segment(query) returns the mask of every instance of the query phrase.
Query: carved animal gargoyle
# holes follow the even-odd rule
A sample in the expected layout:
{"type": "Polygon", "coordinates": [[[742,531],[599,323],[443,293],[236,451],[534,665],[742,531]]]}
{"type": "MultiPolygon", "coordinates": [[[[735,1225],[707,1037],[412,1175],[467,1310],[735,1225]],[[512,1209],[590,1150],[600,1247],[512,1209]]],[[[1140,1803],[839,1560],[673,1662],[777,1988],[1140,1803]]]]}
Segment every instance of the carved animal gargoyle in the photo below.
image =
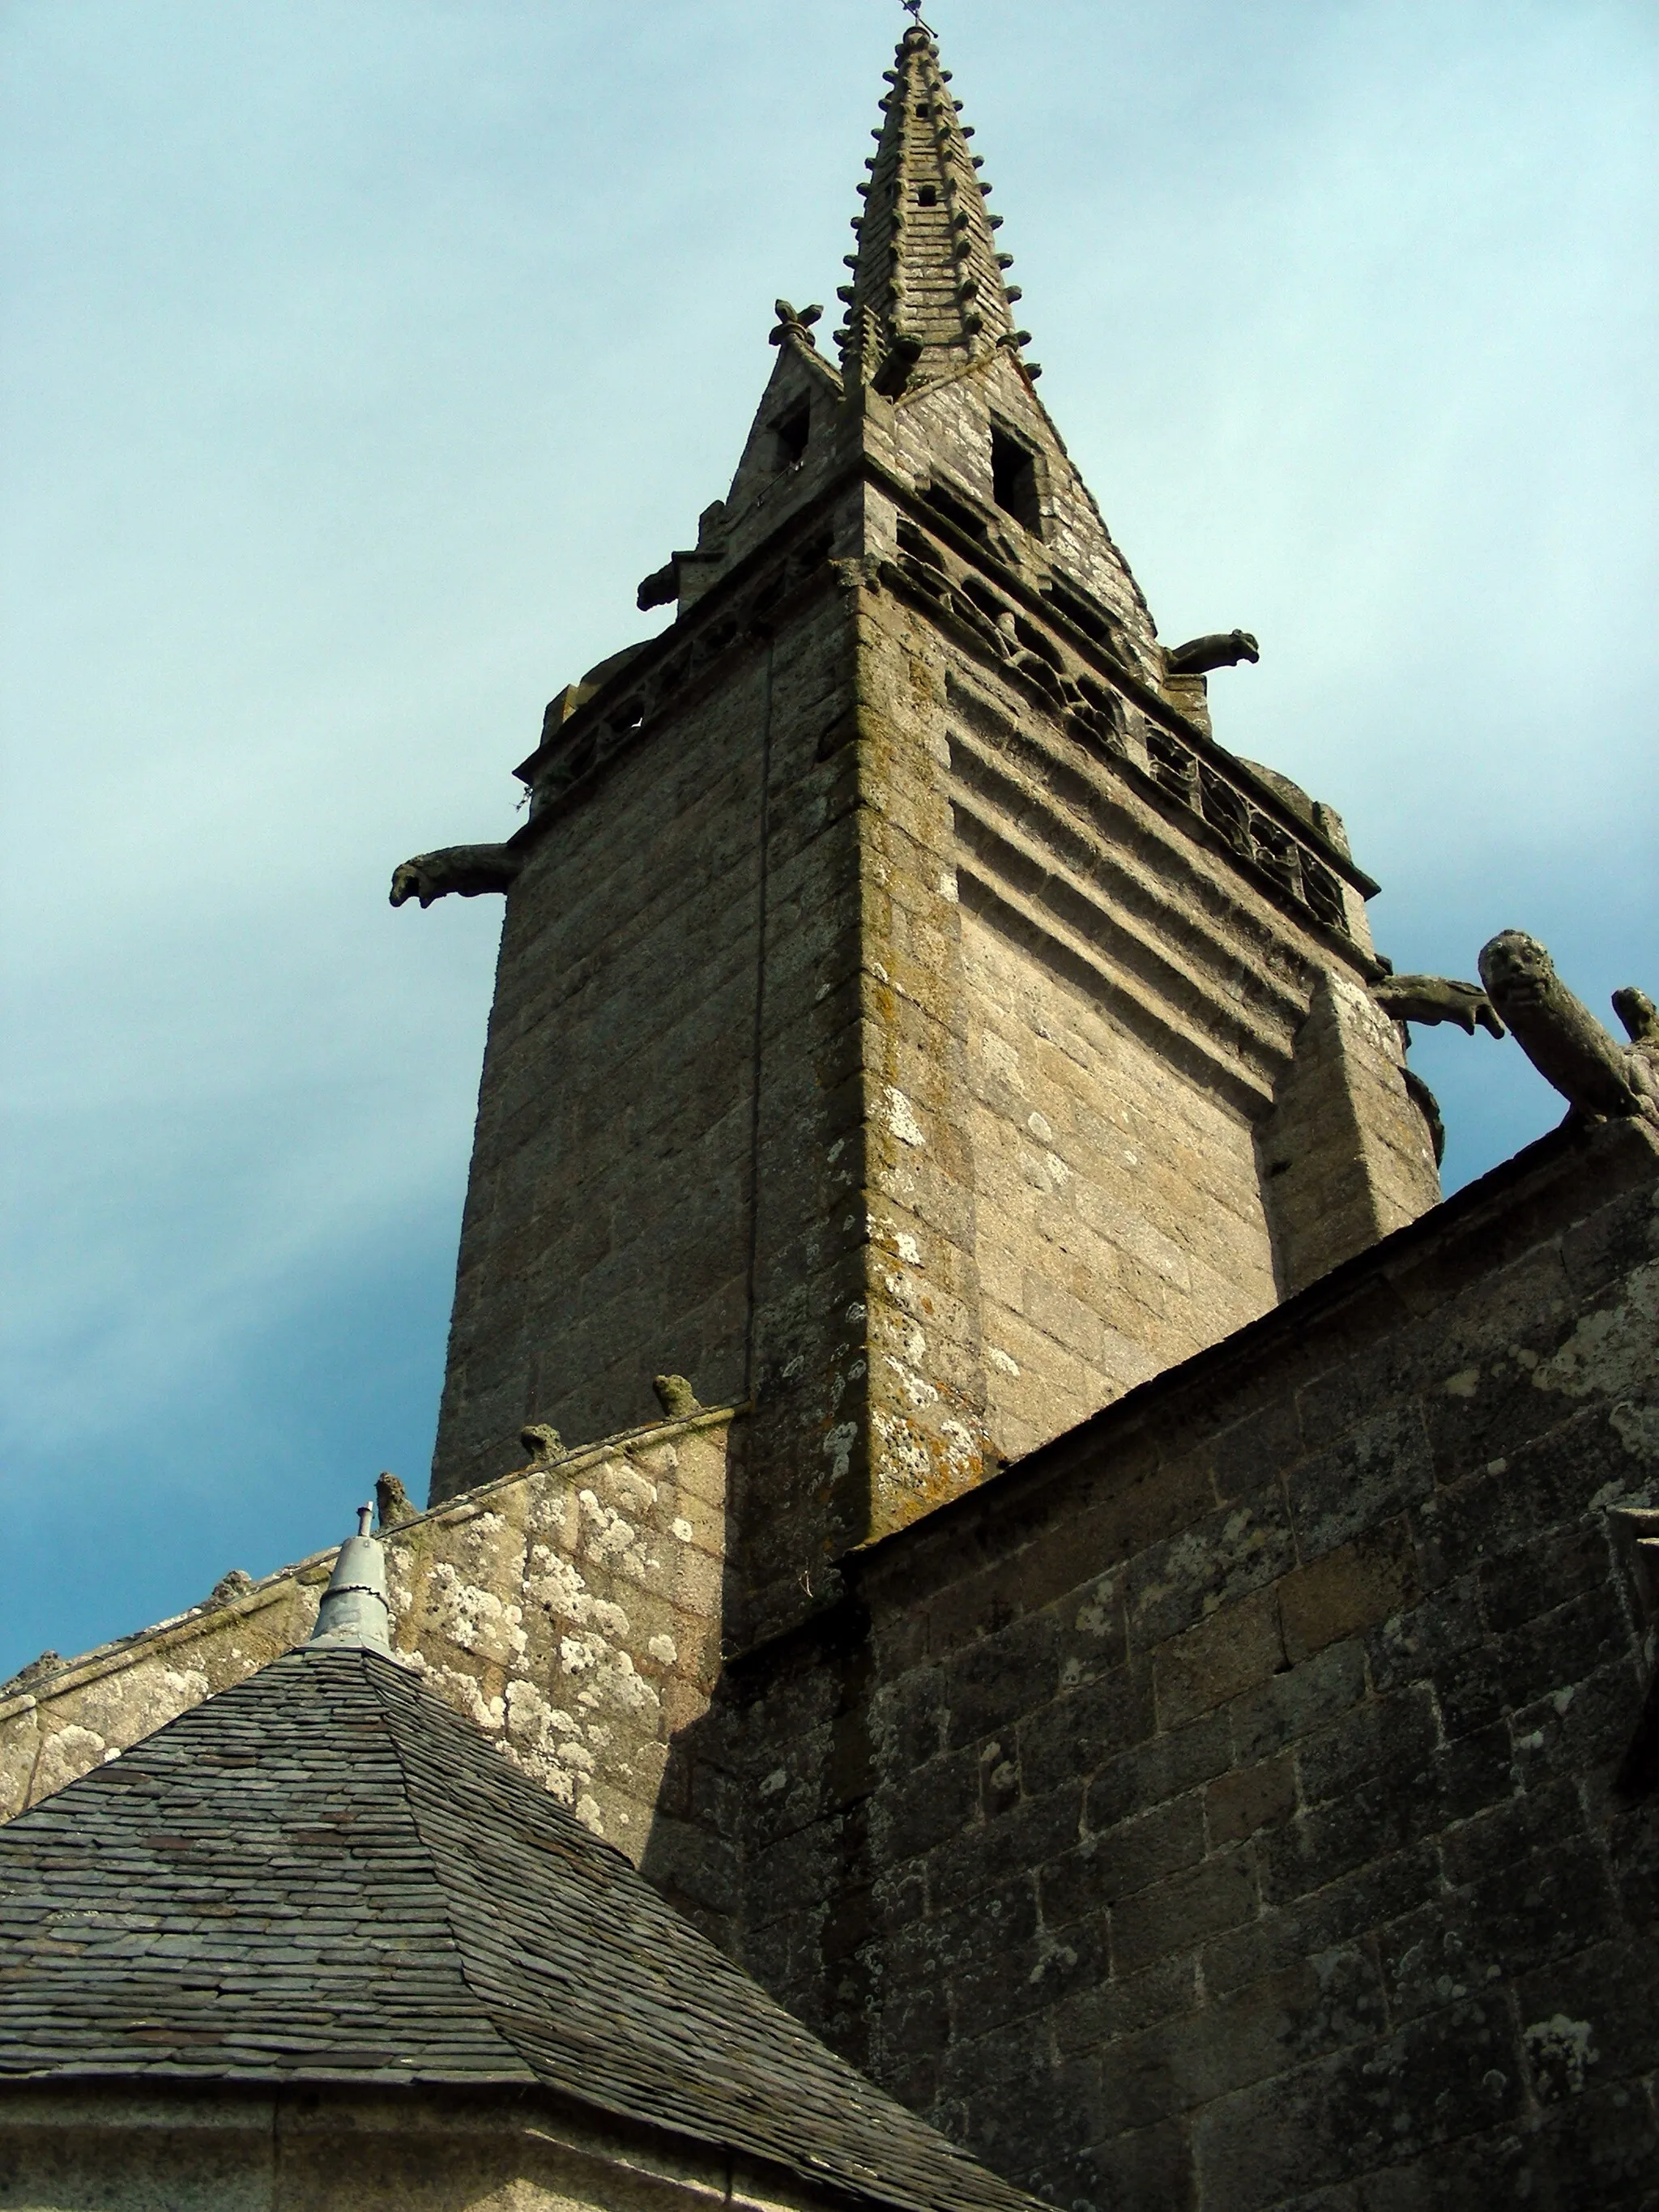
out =
{"type": "Polygon", "coordinates": [[[1206,634],[1166,652],[1166,669],[1170,675],[1197,675],[1244,661],[1255,665],[1261,658],[1256,636],[1237,629],[1229,634],[1206,634]]]}
{"type": "Polygon", "coordinates": [[[1626,987],[1612,993],[1611,1002],[1636,1050],[1651,1061],[1659,1063],[1659,1009],[1650,997],[1635,987],[1626,987]]]}
{"type": "Polygon", "coordinates": [[[871,380],[873,388],[885,398],[895,398],[902,396],[923,350],[922,339],[908,331],[894,331],[884,356],[871,380]]]}
{"type": "Polygon", "coordinates": [[[417,897],[422,908],[451,893],[467,897],[507,891],[525,863],[523,853],[505,843],[451,847],[416,856],[394,870],[389,902],[395,908],[417,897]]]}
{"type": "Polygon", "coordinates": [[[682,556],[676,554],[660,568],[642,580],[637,587],[636,604],[641,611],[648,611],[659,606],[672,604],[678,599],[679,588],[678,564],[682,556]]]}
{"type": "Polygon", "coordinates": [[[687,1418],[702,1410],[691,1383],[683,1375],[659,1375],[653,1378],[653,1388],[665,1413],[670,1419],[687,1418]]]}
{"type": "Polygon", "coordinates": [[[1479,985],[1432,975],[1390,975],[1370,986],[1370,996],[1390,1018],[1427,1025],[1452,1023],[1472,1036],[1478,1024],[1495,1038],[1502,1038],[1506,1031],[1486,993],[1479,985]]]}
{"type": "Polygon", "coordinates": [[[1547,949],[1522,932],[1509,929],[1492,938],[1480,954],[1480,970],[1492,1002],[1538,1071],[1569,1103],[1575,1114],[1589,1117],[1640,1117],[1659,1127],[1659,1039],[1655,1039],[1653,1002],[1632,987],[1616,994],[1614,1003],[1633,1041],[1622,1046],[1560,980],[1547,949]]]}
{"type": "Polygon", "coordinates": [[[378,1476],[375,1487],[378,1530],[383,1534],[417,1516],[418,1513],[399,1478],[387,1470],[378,1476]]]}

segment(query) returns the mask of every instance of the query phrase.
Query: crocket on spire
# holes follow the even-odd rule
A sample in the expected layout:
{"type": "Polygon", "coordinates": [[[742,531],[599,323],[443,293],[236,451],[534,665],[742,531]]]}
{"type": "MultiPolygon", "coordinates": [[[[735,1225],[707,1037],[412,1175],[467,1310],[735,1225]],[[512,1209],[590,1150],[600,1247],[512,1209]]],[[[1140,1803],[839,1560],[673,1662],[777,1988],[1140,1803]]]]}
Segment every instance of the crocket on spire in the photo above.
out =
{"type": "Polygon", "coordinates": [[[994,235],[999,219],[988,215],[973,154],[931,31],[917,21],[900,40],[867,185],[864,214],[856,222],[860,250],[848,258],[854,280],[839,292],[848,311],[839,337],[848,382],[872,384],[889,395],[937,379],[1004,346],[1021,343],[1002,270],[1009,257],[998,255],[994,235]]]}

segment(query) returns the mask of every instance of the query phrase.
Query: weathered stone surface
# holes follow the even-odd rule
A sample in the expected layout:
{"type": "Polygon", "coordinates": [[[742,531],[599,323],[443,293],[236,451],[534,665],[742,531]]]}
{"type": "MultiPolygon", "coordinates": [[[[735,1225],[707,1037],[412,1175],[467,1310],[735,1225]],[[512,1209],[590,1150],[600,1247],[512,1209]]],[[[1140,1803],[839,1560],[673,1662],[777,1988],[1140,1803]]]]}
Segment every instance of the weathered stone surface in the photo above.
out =
{"type": "Polygon", "coordinates": [[[641,1419],[651,1373],[669,1364],[708,1400],[752,1403],[743,1554],[728,1632],[753,1644],[835,1598],[836,1556],[932,1510],[1152,1376],[1185,1359],[1433,1202],[1438,1186],[1394,1025],[1375,1004],[1361,876],[1327,809],[1223,750],[1187,713],[1140,593],[1032,391],[989,256],[980,298],[963,307],[961,259],[987,246],[971,184],[956,209],[910,193],[951,134],[888,103],[882,203],[858,261],[874,322],[849,325],[839,373],[793,309],[776,324],[777,362],[728,494],[647,592],[678,604],[673,626],[562,696],[529,762],[532,823],[519,834],[483,1077],[432,1494],[439,1501],[507,1470],[527,1423],[590,1437],[641,1419]],[[874,301],[889,266],[883,238],[921,270],[902,331],[874,301]]]}
{"type": "MultiPolygon", "coordinates": [[[[384,1539],[397,1653],[556,1797],[637,1862],[645,1853],[663,1800],[672,1739],[705,1712],[720,1668],[731,1415],[702,1410],[529,1468],[386,1531],[384,1539]]],[[[308,1634],[335,1556],[329,1551],[253,1585],[247,1593],[87,1656],[0,1705],[0,1816],[10,1817],[140,1739],[210,1693],[248,1675],[308,1634]]],[[[705,1905],[719,1884],[718,1870],[699,1877],[705,1905]]],[[[697,1830],[699,1858],[708,1857],[707,1825],[697,1830]]]]}
{"type": "Polygon", "coordinates": [[[799,2212],[845,2201],[756,2160],[738,2161],[677,2136],[572,2113],[569,2102],[523,2089],[292,2088],[212,2091],[32,2084],[0,2090],[0,2185],[10,2203],[58,2210],[95,2205],[108,2212],[456,2212],[459,2207],[510,2206],[514,2212],[799,2212]]]}
{"type": "Polygon", "coordinates": [[[1155,1381],[975,1492],[842,1565],[850,1595],[805,1634],[742,1659],[720,1690],[742,1836],[738,1938],[785,2002],[1012,2178],[1083,2207],[1140,2188],[1146,2202],[1219,2209],[1650,2202],[1659,2017],[1649,1953],[1659,1926],[1652,1814],[1613,1786],[1655,1655],[1612,1511],[1658,1500],[1659,1335],[1646,1317],[1659,1237],[1659,1147],[1632,1122],[1553,1137],[1223,1345],[1155,1381]],[[1594,1291],[1565,1291],[1565,1255],[1595,1253],[1594,1291]]]}
{"type": "MultiPolygon", "coordinates": [[[[1011,2177],[1066,2207],[1356,2212],[1493,2202],[1653,2208],[1658,1845],[1621,1763],[1656,1654],[1614,1516],[1659,1504],[1659,1226],[1654,1136],[1639,1121],[1557,1135],[1439,1210],[1428,1122],[1411,1096],[1340,821],[1286,781],[1215,744],[1202,672],[1170,671],[1140,592],[1036,397],[956,110],[921,27],[902,49],[860,239],[840,372],[781,302],[775,367],[729,492],[643,592],[678,618],[555,700],[525,777],[532,819],[507,848],[507,909],[461,1249],[431,1511],[389,1535],[402,1650],[447,1696],[840,2050],[1011,2177]],[[560,1458],[556,1443],[641,1421],[659,1370],[738,1413],[655,1424],[560,1458]]],[[[0,1705],[0,1790],[15,1810],[305,1632],[329,1559],[323,1555],[228,1602],[54,1674],[0,1705]]]]}

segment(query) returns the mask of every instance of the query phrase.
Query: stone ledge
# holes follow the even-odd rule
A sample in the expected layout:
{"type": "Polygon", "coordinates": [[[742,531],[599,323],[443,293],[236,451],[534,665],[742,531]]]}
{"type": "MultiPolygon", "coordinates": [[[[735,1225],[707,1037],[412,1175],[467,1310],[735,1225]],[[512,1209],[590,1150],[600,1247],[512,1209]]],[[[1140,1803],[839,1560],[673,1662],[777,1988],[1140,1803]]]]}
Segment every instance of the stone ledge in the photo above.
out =
{"type": "MultiPolygon", "coordinates": [[[[158,1656],[195,1637],[210,1620],[228,1621],[255,1615],[289,1595],[294,1585],[325,1585],[339,1547],[336,1544],[282,1567],[255,1582],[252,1589],[216,1604],[210,1600],[72,1658],[29,1688],[0,1699],[0,1726],[44,1702],[131,1664],[137,1656],[158,1656]]],[[[647,1439],[655,1442],[732,1423],[747,1407],[701,1408],[697,1413],[640,1426],[572,1449],[556,1460],[526,1467],[447,1498],[380,1533],[386,1542],[400,1542],[405,1532],[422,1524],[464,1522],[489,1509],[486,1500],[537,1474],[575,1473],[647,1439]]]]}
{"type": "MultiPolygon", "coordinates": [[[[592,1828],[636,1853],[647,1844],[672,1733],[705,1710],[720,1661],[728,1440],[736,1409],[711,1407],[622,1431],[455,1495],[385,1531],[398,1656],[592,1828]]],[[[210,1602],[71,1661],[0,1704],[0,1820],[26,1809],[290,1649],[308,1633],[337,1547],[287,1566],[224,1602],[210,1602]]]]}

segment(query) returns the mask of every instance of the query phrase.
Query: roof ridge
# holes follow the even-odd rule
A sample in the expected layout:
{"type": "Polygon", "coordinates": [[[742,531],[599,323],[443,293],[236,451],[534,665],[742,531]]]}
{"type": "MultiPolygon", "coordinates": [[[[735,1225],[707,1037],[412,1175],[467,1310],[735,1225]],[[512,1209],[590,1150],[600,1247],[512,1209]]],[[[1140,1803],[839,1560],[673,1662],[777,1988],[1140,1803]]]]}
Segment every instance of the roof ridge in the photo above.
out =
{"type": "Polygon", "coordinates": [[[320,2079],[431,2076],[434,2039],[459,2078],[534,2081],[534,2070],[482,2014],[457,2029],[447,1990],[461,1987],[460,1948],[446,1921],[438,1941],[439,1878],[404,1796],[387,1802],[401,1769],[364,1681],[366,1653],[298,1649],[196,1706],[0,1827],[0,1905],[8,1971],[0,1984],[0,2075],[39,2079],[72,2071],[240,2080],[304,2072],[320,2079]],[[307,2007],[296,2018],[286,1991],[296,1974],[307,1982],[307,2007]],[[424,1922],[428,1941],[418,1960],[410,1941],[424,1922]],[[112,1855],[122,1877],[113,1888],[102,1869],[112,1855]],[[225,1908],[202,1921],[204,1894],[225,1908]]]}
{"type": "MultiPolygon", "coordinates": [[[[742,2059],[738,2016],[745,2013],[773,2045],[767,2070],[810,2105],[812,2076],[828,2076],[843,2099],[878,2120],[881,2142],[906,2134],[934,2160],[944,2160],[964,2185],[962,2206],[1025,2205],[1029,2201],[842,2059],[660,1896],[624,1854],[586,1827],[406,1672],[383,1687],[404,1691],[404,1712],[393,1717],[394,1727],[428,1715],[460,1752],[568,1838],[575,1865],[614,1879],[614,1919],[646,1923],[654,1948],[647,1972],[672,1990],[672,1953],[690,1954],[698,1994],[718,1989],[726,2002],[722,2022],[733,2030],[725,2057],[742,2059]]],[[[598,2051],[605,2046],[577,2002],[543,2010],[488,1986],[468,1948],[475,1941],[501,1949],[503,1939],[492,1929],[458,1926],[458,1938],[467,1958],[466,1982],[499,2033],[549,2086],[617,2117],[722,2148],[817,2182],[828,2179],[913,2212],[918,2197],[847,2142],[823,2149],[793,2150],[775,2134],[729,2106],[722,2115],[679,2112],[652,2075],[651,2055],[641,2037],[635,2102],[585,2081],[578,2090],[560,2076],[558,2055],[546,2041],[546,2018],[556,2010],[559,2036],[598,2051]]],[[[436,1781],[403,1759],[410,1794],[427,1848],[456,1858],[463,1911],[479,1902],[480,1838],[433,1840],[428,1821],[444,1809],[421,1803],[436,1781]]],[[[676,2023],[688,2066],[723,2055],[689,2011],[676,2023]]],[[[526,1954],[519,1970],[544,1978],[558,1978],[555,1962],[526,1954]]],[[[620,1978],[609,1993],[619,2005],[629,1993],[620,1978]]]]}
{"type": "Polygon", "coordinates": [[[283,1656],[0,1829],[0,2075],[38,2081],[90,2075],[221,2083],[277,2081],[536,2087],[603,2115],[902,2212],[1030,2212],[1027,2199],[848,2066],[672,1907],[616,1848],[593,1834],[410,1670],[371,1649],[309,1647],[283,1656]]]}
{"type": "MultiPolygon", "coordinates": [[[[416,1793],[417,1785],[396,1728],[393,1710],[382,1692],[394,1685],[429,1698],[447,1714],[450,1710],[417,1682],[412,1669],[388,1658],[381,1663],[396,1670],[393,1678],[382,1677],[365,1665],[363,1673],[375,1699],[387,1716],[386,1736],[403,1784],[415,1831],[434,1866],[434,1881],[443,1900],[443,1917],[455,1954],[459,1977],[489,2026],[532,2075],[539,2070],[496,2019],[493,2004],[475,1982],[468,1946],[457,1923],[453,1887],[437,1865],[439,1850],[427,1832],[416,1793]]],[[[377,1654],[360,1653],[365,1661],[377,1654]]]]}

